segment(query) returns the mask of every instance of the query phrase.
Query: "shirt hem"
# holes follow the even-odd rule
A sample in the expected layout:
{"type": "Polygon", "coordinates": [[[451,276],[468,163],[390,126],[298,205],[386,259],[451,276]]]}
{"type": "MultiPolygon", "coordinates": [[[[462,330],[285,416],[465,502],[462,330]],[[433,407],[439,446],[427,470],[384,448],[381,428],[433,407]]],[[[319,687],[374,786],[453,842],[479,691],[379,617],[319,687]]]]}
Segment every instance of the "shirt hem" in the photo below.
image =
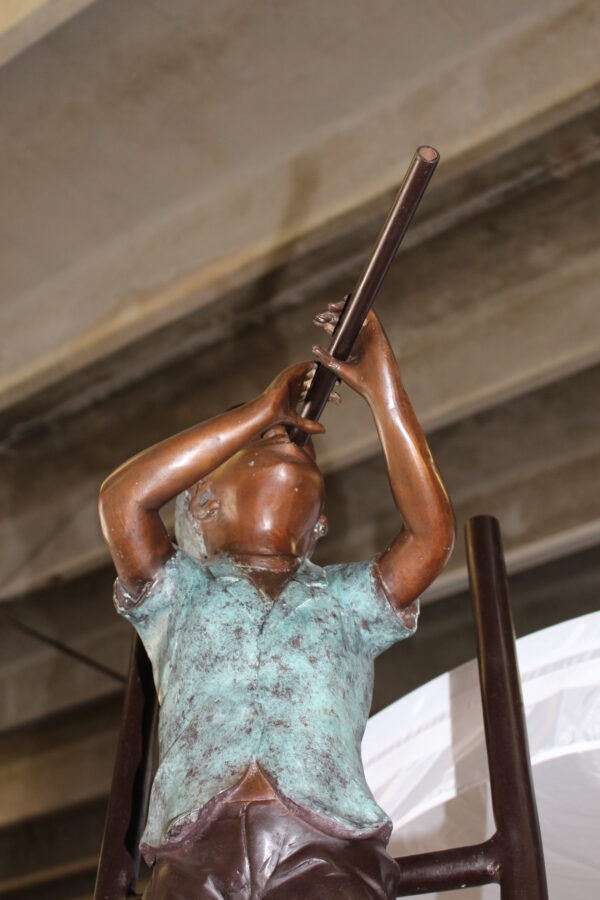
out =
{"type": "Polygon", "coordinates": [[[280,803],[294,815],[316,829],[328,836],[342,839],[359,840],[377,839],[387,846],[391,835],[393,826],[389,819],[381,824],[370,827],[354,827],[340,823],[292,800],[281,792],[274,783],[274,779],[259,766],[263,775],[273,789],[275,797],[271,799],[228,800],[238,788],[245,775],[228,788],[216,795],[201,807],[193,809],[174,819],[168,827],[165,837],[157,844],[142,840],[140,847],[141,854],[148,865],[152,867],[159,852],[176,850],[189,843],[198,841],[218,817],[221,808],[229,802],[239,803],[246,806],[252,803],[280,803]]]}

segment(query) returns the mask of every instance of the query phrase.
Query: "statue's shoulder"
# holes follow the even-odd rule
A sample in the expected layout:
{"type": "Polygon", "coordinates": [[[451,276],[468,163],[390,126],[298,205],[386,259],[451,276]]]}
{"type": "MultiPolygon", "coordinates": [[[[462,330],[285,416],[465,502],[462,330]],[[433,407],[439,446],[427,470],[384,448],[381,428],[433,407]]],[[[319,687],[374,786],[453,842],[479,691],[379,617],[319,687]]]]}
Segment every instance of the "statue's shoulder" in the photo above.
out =
{"type": "Polygon", "coordinates": [[[192,556],[179,547],[175,547],[173,555],[165,563],[156,579],[152,590],[156,593],[169,593],[176,592],[194,593],[201,588],[214,577],[207,561],[192,556]]]}

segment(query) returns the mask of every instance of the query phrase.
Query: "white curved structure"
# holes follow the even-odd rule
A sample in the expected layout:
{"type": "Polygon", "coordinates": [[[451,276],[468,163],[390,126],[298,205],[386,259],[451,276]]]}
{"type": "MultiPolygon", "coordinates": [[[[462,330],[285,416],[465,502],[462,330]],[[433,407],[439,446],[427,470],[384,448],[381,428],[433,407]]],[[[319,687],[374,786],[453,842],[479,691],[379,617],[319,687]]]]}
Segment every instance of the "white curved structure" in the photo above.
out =
{"type": "MultiPolygon", "coordinates": [[[[527,720],[531,756],[548,876],[551,900],[596,900],[600,895],[600,611],[538,632],[518,640],[518,655],[527,720]]],[[[395,826],[389,850],[397,856],[478,842],[493,834],[494,826],[490,800],[477,665],[474,660],[429,682],[370,719],[362,746],[366,775],[378,801],[391,816],[395,826]]],[[[500,896],[496,885],[484,888],[436,894],[429,897],[491,900],[500,896]]]]}

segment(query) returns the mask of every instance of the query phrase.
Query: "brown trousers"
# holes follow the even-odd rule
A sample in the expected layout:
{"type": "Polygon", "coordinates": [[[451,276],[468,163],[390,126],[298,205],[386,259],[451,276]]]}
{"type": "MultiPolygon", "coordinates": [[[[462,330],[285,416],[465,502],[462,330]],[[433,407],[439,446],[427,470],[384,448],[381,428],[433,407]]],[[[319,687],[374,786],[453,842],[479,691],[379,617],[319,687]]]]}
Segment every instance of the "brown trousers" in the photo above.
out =
{"type": "Polygon", "coordinates": [[[221,897],[230,900],[332,900],[388,900],[395,895],[397,865],[386,852],[384,844],[377,839],[343,839],[330,836],[300,819],[276,801],[224,804],[218,816],[197,841],[191,840],[177,849],[164,849],[158,854],[150,883],[142,900],[216,900],[221,897]]]}

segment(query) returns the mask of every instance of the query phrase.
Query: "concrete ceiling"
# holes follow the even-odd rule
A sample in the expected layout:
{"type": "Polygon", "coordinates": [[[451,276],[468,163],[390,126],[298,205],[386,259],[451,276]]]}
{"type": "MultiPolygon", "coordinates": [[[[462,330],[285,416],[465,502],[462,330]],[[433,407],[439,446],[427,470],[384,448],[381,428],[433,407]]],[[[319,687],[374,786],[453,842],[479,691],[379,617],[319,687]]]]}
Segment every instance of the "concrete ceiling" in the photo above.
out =
{"type": "Polygon", "coordinates": [[[3,138],[0,158],[3,174],[2,300],[0,326],[7,339],[0,370],[0,405],[6,405],[216,297],[226,289],[270,268],[289,240],[303,238],[396,184],[419,141],[440,146],[443,160],[438,181],[528,132],[569,102],[595,89],[600,71],[597,43],[600,9],[597,4],[554,0],[443,3],[427,0],[416,5],[384,0],[310,0],[300,3],[173,0],[166,2],[101,0],[5,65],[0,82],[3,138]]]}
{"type": "Polygon", "coordinates": [[[3,65],[71,18],[95,0],[4,0],[0,5],[0,65],[3,65]]]}
{"type": "MultiPolygon", "coordinates": [[[[113,466],[149,444],[262,390],[280,367],[311,354],[313,313],[351,289],[414,148],[425,141],[439,147],[443,161],[377,303],[414,403],[451,491],[460,525],[477,511],[500,517],[513,583],[517,627],[523,633],[597,606],[600,532],[600,254],[600,8],[597,3],[553,0],[400,4],[391,0],[261,1],[117,0],[30,2],[0,8],[1,207],[0,508],[0,616],[0,794],[0,896],[14,900],[90,897],[121,699],[119,682],[14,629],[7,614],[124,674],[131,633],[110,609],[111,566],[99,533],[95,505],[98,486],[113,466]]],[[[365,556],[382,547],[398,527],[368,410],[347,392],[341,409],[328,412],[318,454],[326,475],[331,534],[317,555],[321,563],[365,556]]],[[[461,546],[429,594],[419,642],[379,661],[376,707],[473,654],[461,546]]]]}

